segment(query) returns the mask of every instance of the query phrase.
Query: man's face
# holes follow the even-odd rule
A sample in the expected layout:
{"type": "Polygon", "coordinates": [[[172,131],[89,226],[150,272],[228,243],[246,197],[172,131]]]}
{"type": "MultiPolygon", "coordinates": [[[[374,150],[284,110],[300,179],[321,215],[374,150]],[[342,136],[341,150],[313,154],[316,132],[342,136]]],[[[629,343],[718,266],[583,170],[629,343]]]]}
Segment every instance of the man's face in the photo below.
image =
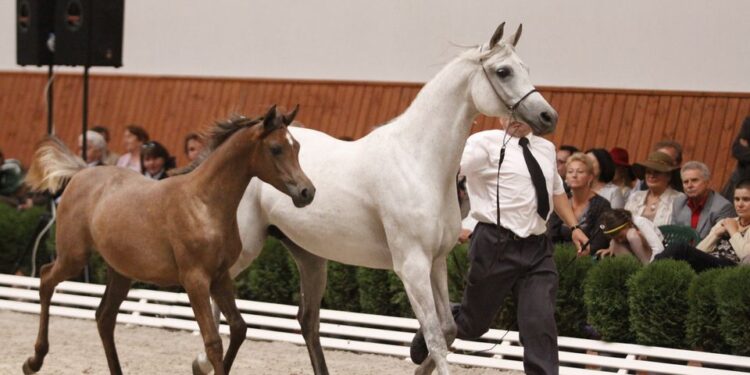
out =
{"type": "Polygon", "coordinates": [[[566,166],[566,162],[568,158],[572,154],[566,150],[558,150],[556,156],[556,165],[558,173],[563,179],[565,178],[567,170],[566,166]]]}
{"type": "Polygon", "coordinates": [[[692,169],[683,171],[681,175],[685,194],[690,198],[694,198],[701,197],[707,192],[709,183],[708,179],[705,179],[701,171],[692,169]]]}

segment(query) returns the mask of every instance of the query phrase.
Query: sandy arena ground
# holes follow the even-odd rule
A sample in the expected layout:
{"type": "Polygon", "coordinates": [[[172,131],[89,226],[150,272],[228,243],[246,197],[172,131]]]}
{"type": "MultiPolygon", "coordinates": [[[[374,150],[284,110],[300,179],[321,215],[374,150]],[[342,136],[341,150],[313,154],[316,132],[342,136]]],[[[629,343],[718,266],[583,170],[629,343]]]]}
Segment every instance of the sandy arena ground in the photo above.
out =
{"type": "MultiPolygon", "coordinates": [[[[190,374],[192,358],[203,348],[200,337],[187,332],[118,324],[115,335],[123,372],[127,374],[190,374]]],[[[108,374],[108,367],[94,321],[74,319],[52,316],[50,320],[50,351],[39,374],[108,374]]],[[[256,341],[247,340],[242,346],[232,369],[233,374],[313,374],[305,347],[288,343],[256,341]]],[[[0,344],[4,348],[0,364],[0,374],[20,374],[22,365],[26,358],[32,354],[38,326],[38,315],[26,314],[0,310],[0,344]]],[[[332,374],[412,374],[415,367],[410,361],[393,357],[326,350],[327,365],[332,374]]],[[[453,365],[452,374],[472,375],[489,374],[520,374],[517,372],[509,372],[480,368],[467,368],[453,365]]],[[[228,339],[224,336],[224,349],[228,344],[228,339]]]]}

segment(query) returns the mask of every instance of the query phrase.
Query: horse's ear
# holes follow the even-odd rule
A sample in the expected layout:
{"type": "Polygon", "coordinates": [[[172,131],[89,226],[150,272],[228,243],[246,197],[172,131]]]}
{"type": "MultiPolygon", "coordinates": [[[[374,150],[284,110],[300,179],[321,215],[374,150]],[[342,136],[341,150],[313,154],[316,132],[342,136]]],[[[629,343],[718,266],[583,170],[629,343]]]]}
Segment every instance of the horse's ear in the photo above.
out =
{"type": "Polygon", "coordinates": [[[505,22],[503,22],[498,26],[490,40],[489,45],[490,50],[492,48],[502,39],[505,22]]]}
{"type": "Polygon", "coordinates": [[[263,119],[264,127],[264,131],[269,131],[273,129],[275,125],[276,111],[276,106],[274,103],[269,109],[263,119]]]}
{"type": "Polygon", "coordinates": [[[297,104],[293,109],[293,110],[283,116],[283,121],[286,125],[290,125],[293,121],[297,114],[299,109],[299,104],[297,104]]]}
{"type": "Polygon", "coordinates": [[[522,32],[522,24],[519,24],[518,28],[515,34],[514,35],[512,45],[515,47],[517,44],[521,36],[522,32]]]}

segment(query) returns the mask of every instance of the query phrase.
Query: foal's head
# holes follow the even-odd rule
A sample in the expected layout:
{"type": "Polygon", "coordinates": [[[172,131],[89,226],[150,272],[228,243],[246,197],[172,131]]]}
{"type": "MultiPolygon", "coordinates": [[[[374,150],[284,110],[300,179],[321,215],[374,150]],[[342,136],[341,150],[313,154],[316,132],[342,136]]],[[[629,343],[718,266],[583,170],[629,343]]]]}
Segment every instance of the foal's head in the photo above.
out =
{"type": "Polygon", "coordinates": [[[489,43],[480,46],[478,52],[471,52],[467,54],[477,63],[479,71],[473,75],[471,86],[471,95],[475,106],[483,114],[494,117],[509,116],[513,120],[525,122],[530,126],[535,134],[546,134],[554,131],[558,117],[557,113],[530,82],[528,69],[515,52],[515,48],[520,38],[522,29],[520,25],[518,30],[506,40],[502,41],[504,22],[497,29],[491,38],[489,43]]]}
{"type": "Polygon", "coordinates": [[[298,106],[286,114],[278,114],[274,104],[263,118],[263,129],[260,141],[260,148],[253,161],[256,165],[257,177],[273,186],[291,197],[296,207],[302,207],[311,203],[315,194],[315,187],[302,170],[300,166],[298,157],[300,146],[288,131],[287,126],[291,124],[297,113],[298,106]]]}

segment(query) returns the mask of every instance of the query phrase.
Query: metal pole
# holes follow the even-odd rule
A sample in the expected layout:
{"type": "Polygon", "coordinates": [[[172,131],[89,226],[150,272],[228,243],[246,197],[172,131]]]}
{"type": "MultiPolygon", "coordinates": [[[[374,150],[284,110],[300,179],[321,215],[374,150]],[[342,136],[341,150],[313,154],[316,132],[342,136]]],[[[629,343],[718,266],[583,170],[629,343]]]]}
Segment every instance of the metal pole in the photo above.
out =
{"type": "Polygon", "coordinates": [[[48,65],[48,77],[47,100],[47,134],[50,135],[53,133],[53,107],[54,109],[53,102],[54,95],[53,86],[54,84],[52,79],[53,75],[53,64],[48,65]]]}
{"type": "Polygon", "coordinates": [[[84,68],[83,83],[83,100],[82,123],[82,157],[84,161],[88,161],[87,158],[87,140],[86,133],[88,129],[88,106],[89,84],[89,67],[87,64],[84,68]]]}

